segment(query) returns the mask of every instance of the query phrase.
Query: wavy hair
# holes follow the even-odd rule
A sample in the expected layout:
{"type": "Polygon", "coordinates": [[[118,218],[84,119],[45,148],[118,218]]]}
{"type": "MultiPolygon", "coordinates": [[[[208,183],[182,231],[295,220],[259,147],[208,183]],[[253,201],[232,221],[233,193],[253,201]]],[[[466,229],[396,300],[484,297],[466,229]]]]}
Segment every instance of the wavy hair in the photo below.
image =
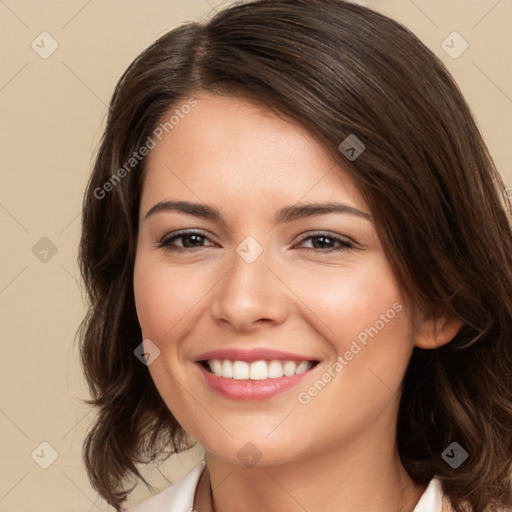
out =
{"type": "Polygon", "coordinates": [[[199,90],[257,101],[304,126],[351,176],[369,206],[384,249],[404,291],[417,307],[433,317],[445,310],[462,321],[462,328],[451,342],[435,350],[414,349],[404,380],[396,434],[401,462],[415,483],[424,484],[437,475],[456,512],[481,512],[512,504],[512,248],[511,207],[503,184],[466,101],[442,62],[404,26],[374,11],[342,0],[258,0],[229,7],[206,21],[185,23],[159,38],[133,61],[117,83],[110,104],[107,122],[84,197],[79,263],[88,298],[88,311],[79,328],[81,361],[97,415],[84,443],[83,456],[92,486],[117,510],[132,490],[127,481],[143,479],[137,465],[168,458],[172,454],[188,448],[194,444],[163,402],[147,370],[133,354],[142,339],[134,302],[133,277],[139,205],[147,156],[126,169],[126,163],[144,144],[169,112],[199,90]],[[442,452],[455,440],[470,454],[467,460],[455,470],[442,459],[442,452]],[[365,151],[352,162],[337,147],[351,133],[365,144],[365,151]]]}

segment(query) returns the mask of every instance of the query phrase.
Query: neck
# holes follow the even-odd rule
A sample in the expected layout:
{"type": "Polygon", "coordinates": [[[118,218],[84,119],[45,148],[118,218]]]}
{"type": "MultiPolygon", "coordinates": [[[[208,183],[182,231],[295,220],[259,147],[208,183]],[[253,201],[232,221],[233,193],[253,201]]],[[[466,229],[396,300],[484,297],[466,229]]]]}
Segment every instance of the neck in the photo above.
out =
{"type": "Polygon", "coordinates": [[[412,512],[425,488],[414,483],[401,465],[395,444],[392,440],[372,439],[372,432],[368,432],[355,440],[351,439],[350,446],[339,445],[335,448],[329,447],[306,458],[279,464],[257,465],[249,468],[217,456],[206,450],[206,466],[197,489],[194,509],[198,512],[255,512],[263,510],[270,512],[294,512],[298,510],[336,512],[412,512]]]}

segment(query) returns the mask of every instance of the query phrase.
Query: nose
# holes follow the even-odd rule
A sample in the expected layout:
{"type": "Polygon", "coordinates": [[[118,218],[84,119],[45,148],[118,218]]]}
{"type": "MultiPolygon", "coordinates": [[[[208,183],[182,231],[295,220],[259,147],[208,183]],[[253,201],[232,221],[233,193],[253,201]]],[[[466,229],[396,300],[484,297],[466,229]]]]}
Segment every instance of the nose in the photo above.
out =
{"type": "Polygon", "coordinates": [[[211,314],[215,322],[234,331],[241,332],[252,332],[266,326],[270,327],[281,324],[285,321],[289,314],[290,298],[286,286],[273,269],[265,250],[254,262],[248,263],[234,251],[232,265],[215,289],[216,293],[211,304],[211,314]]]}

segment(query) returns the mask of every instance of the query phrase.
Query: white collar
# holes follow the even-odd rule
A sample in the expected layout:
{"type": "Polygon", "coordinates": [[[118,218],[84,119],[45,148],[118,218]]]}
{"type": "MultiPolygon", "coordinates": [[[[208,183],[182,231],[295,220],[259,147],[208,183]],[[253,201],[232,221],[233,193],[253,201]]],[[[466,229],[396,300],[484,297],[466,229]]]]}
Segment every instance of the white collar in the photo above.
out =
{"type": "Polygon", "coordinates": [[[443,494],[442,490],[441,481],[434,477],[430,482],[427,488],[422,495],[415,508],[414,508],[413,512],[442,512],[442,504],[443,494]]]}
{"type": "MultiPolygon", "coordinates": [[[[189,512],[193,509],[193,505],[196,489],[201,475],[206,465],[204,456],[187,474],[174,484],[160,492],[129,509],[124,512],[189,512]]],[[[413,511],[414,512],[441,512],[442,508],[442,499],[443,495],[442,490],[441,483],[438,479],[434,478],[430,482],[427,488],[421,497],[413,511]]]]}
{"type": "Polygon", "coordinates": [[[193,509],[193,503],[196,489],[201,475],[206,466],[206,462],[203,457],[187,474],[174,484],[168,487],[156,494],[133,507],[126,510],[125,512],[191,512],[193,509]]]}

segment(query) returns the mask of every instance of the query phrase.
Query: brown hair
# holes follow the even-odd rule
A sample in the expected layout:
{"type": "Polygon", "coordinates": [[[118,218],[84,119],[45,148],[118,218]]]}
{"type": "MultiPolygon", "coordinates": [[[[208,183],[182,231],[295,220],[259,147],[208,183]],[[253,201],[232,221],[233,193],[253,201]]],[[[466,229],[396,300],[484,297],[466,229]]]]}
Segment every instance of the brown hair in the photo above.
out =
{"type": "Polygon", "coordinates": [[[190,447],[192,442],[161,399],[148,371],[132,353],[143,340],[134,305],[133,276],[139,205],[146,159],[142,158],[122,179],[112,180],[113,174],[144,144],[170,109],[197,91],[236,95],[258,101],[303,125],[351,175],[372,212],[381,242],[407,296],[430,316],[446,310],[464,323],[452,342],[435,350],[414,349],[404,380],[396,437],[401,461],[415,483],[424,484],[437,475],[456,512],[494,510],[493,506],[512,505],[512,240],[510,203],[505,197],[503,184],[462,94],[441,61],[401,24],[371,10],[342,0],[261,0],[229,7],[204,24],[188,23],[168,32],[140,54],[120,78],[111,101],[108,120],[85,196],[79,262],[91,305],[79,329],[83,367],[98,415],[84,443],[84,459],[92,485],[108,502],[118,508],[132,490],[125,487],[128,477],[144,479],[135,465],[165,459],[174,452],[190,447]],[[466,461],[455,470],[442,459],[442,452],[455,440],[470,454],[466,461]],[[355,160],[347,159],[337,147],[351,133],[365,144],[365,151],[355,160]]]}

